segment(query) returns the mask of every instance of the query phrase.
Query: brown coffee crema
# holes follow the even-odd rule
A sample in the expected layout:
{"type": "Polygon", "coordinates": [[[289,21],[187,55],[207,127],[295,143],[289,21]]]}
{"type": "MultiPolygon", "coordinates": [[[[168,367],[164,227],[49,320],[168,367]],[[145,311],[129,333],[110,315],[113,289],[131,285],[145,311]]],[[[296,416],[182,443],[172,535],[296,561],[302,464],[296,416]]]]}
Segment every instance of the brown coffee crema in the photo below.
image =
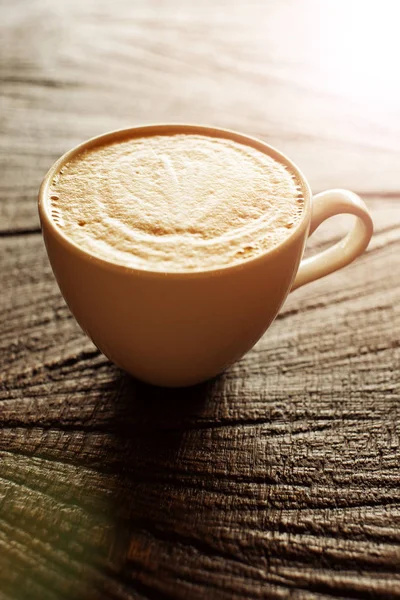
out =
{"type": "Polygon", "coordinates": [[[260,255],[285,240],[304,212],[304,197],[299,179],[287,166],[266,153],[234,140],[191,133],[174,133],[110,140],[84,149],[63,166],[52,181],[49,192],[53,221],[66,236],[86,251],[107,261],[138,269],[161,272],[192,272],[225,267],[260,255]]]}

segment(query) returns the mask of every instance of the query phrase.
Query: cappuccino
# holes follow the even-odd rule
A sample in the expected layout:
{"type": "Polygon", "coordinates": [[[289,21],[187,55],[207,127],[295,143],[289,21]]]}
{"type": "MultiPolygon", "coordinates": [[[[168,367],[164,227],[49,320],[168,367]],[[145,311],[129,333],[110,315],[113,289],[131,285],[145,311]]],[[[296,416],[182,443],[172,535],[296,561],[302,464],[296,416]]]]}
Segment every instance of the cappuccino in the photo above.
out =
{"type": "Polygon", "coordinates": [[[160,124],[113,132],[88,141],[65,154],[53,165],[44,179],[39,192],[39,213],[45,242],[51,265],[66,302],[79,323],[100,350],[116,364],[137,378],[156,385],[179,386],[196,384],[216,375],[246,353],[265,332],[276,316],[288,292],[347,265],[365,250],[372,235],[373,224],[365,204],[355,193],[340,189],[323,192],[313,197],[306,179],[292,162],[278,151],[259,141],[231,131],[194,125],[160,124]],[[308,235],[327,219],[341,213],[354,214],[357,220],[344,239],[312,257],[302,259],[308,235]]]}
{"type": "Polygon", "coordinates": [[[54,176],[48,191],[52,218],[57,227],[71,240],[87,252],[110,262],[137,269],[161,272],[183,272],[212,270],[254,258],[283,242],[301,219],[304,209],[304,198],[301,184],[293,170],[274,157],[251,146],[228,138],[194,133],[175,132],[171,132],[135,137],[116,138],[84,149],[73,156],[54,176]]]}

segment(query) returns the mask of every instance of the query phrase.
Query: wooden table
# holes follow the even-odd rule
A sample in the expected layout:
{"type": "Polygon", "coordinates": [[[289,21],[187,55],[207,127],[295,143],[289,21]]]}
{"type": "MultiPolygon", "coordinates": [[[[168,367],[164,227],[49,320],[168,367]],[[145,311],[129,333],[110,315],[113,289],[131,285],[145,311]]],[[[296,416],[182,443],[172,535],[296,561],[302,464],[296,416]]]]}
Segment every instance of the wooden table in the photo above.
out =
{"type": "MultiPolygon", "coordinates": [[[[0,7],[0,358],[0,600],[118,599],[350,598],[400,598],[400,450],[399,446],[400,272],[400,101],[398,3],[345,0],[253,0],[89,1],[3,0],[0,7]],[[116,128],[161,121],[209,123],[255,135],[286,152],[306,173],[315,192],[331,187],[349,187],[364,197],[373,215],[376,231],[367,253],[348,268],[292,293],[270,331],[247,356],[216,380],[192,389],[171,390],[151,388],[128,377],[105,359],[79,329],[59,293],[44,250],[36,208],[37,187],[48,168],[59,155],[85,138],[116,128]]],[[[310,239],[310,253],[330,244],[348,228],[348,218],[335,218],[310,239]]]]}

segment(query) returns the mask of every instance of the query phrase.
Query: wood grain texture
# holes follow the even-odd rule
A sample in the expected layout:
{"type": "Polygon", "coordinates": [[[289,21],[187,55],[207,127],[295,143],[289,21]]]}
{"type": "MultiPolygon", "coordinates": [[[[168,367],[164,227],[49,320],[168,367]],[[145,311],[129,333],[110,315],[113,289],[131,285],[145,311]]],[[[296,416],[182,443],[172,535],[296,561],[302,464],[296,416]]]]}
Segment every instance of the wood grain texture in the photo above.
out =
{"type": "MultiPolygon", "coordinates": [[[[0,11],[0,600],[123,599],[359,598],[400,598],[400,379],[400,194],[398,173],[400,116],[400,92],[383,68],[369,60],[369,76],[364,79],[355,59],[345,55],[357,2],[278,1],[230,2],[139,1],[50,3],[45,0],[1,0],[0,11]],[[303,169],[315,190],[344,185],[364,194],[377,228],[367,253],[348,268],[293,293],[269,331],[248,355],[217,379],[195,388],[176,390],[156,389],[133,380],[109,363],[78,328],[61,297],[47,261],[36,214],[36,192],[42,176],[55,158],[79,141],[112,128],[164,120],[212,123],[256,135],[286,151],[303,169]],[[341,36],[342,58],[334,25],[345,21],[341,36]]],[[[308,252],[316,252],[337,240],[349,227],[346,217],[333,219],[311,237],[308,252]]],[[[377,16],[364,9],[358,36],[366,35],[372,22],[377,30],[389,4],[382,0],[377,16]]]]}
{"type": "MultiPolygon", "coordinates": [[[[289,0],[252,2],[206,1],[198,8],[192,1],[174,0],[172,4],[158,1],[119,1],[116,5],[103,2],[59,2],[2,0],[0,26],[0,87],[1,109],[0,168],[2,175],[0,190],[0,229],[28,229],[38,226],[35,198],[40,181],[54,160],[77,143],[108,130],[145,123],[172,121],[214,124],[257,136],[287,152],[306,174],[316,192],[328,187],[350,187],[361,193],[379,192],[392,193],[398,190],[398,157],[400,149],[400,118],[397,97],[388,85],[381,85],[383,99],[377,94],[372,67],[361,82],[352,71],[351,58],[341,54],[335,29],[359,2],[322,3],[317,0],[303,0],[301,7],[289,0]]],[[[341,45],[355,36],[351,21],[347,29],[341,28],[341,45]]],[[[386,77],[393,80],[393,71],[386,77]]]]}

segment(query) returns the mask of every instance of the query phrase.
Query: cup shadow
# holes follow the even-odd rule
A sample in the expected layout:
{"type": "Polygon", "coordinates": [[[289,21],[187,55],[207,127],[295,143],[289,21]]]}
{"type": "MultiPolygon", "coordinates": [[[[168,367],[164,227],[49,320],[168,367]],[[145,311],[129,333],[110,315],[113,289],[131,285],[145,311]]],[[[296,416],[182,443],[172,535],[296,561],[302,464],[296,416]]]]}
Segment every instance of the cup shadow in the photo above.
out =
{"type": "MultiPolygon", "coordinates": [[[[219,378],[188,388],[160,388],[143,383],[122,372],[115,375],[113,399],[112,416],[107,424],[108,447],[103,449],[101,470],[111,475],[112,487],[108,505],[109,538],[107,564],[120,577],[139,582],[134,575],[135,568],[147,568],[152,572],[158,559],[149,555],[158,547],[174,536],[174,524],[185,518],[190,520],[191,506],[183,498],[186,486],[193,474],[190,470],[193,458],[201,454],[203,434],[201,423],[212,419],[216,404],[213,394],[214,388],[223,386],[223,379],[219,378]]],[[[105,395],[110,402],[110,385],[105,395]]]]}
{"type": "Polygon", "coordinates": [[[203,410],[215,384],[215,380],[184,388],[166,388],[154,386],[142,382],[133,378],[125,373],[121,372],[116,377],[115,384],[117,392],[116,397],[114,418],[112,424],[115,434],[125,435],[138,427],[153,430],[163,430],[174,426],[178,427],[186,422],[201,416],[203,410]]]}

